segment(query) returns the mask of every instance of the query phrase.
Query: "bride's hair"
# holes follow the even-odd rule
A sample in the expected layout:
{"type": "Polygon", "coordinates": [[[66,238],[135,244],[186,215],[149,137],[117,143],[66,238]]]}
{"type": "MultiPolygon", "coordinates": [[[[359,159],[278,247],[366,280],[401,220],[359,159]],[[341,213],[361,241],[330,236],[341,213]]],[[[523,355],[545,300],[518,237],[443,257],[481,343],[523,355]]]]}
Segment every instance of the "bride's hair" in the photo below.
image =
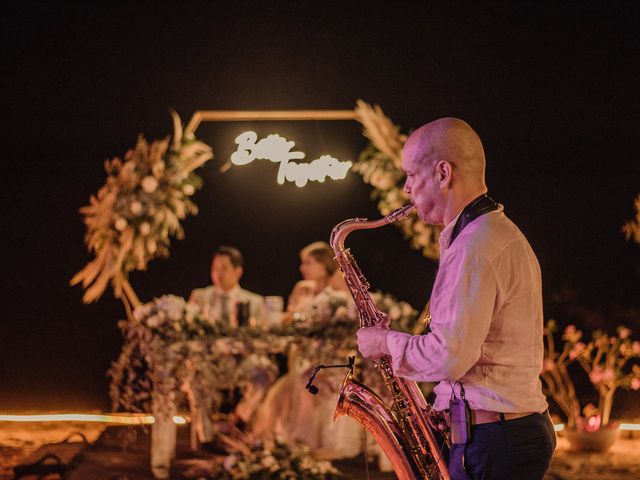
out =
{"type": "Polygon", "coordinates": [[[324,265],[330,277],[338,269],[338,265],[334,258],[334,253],[330,246],[326,242],[318,241],[310,244],[303,248],[300,252],[300,256],[308,255],[312,256],[316,260],[324,265]]]}

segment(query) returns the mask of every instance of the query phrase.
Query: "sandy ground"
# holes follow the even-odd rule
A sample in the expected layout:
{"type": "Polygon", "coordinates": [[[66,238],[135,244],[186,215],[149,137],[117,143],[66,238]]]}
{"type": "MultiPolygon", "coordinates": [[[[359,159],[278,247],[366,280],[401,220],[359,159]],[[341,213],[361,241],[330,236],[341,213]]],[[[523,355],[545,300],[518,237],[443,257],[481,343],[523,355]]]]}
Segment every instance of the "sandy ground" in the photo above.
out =
{"type": "MultiPolygon", "coordinates": [[[[640,436],[637,431],[633,438],[626,432],[607,454],[569,452],[567,440],[560,436],[553,464],[547,480],[617,480],[640,479],[640,436]]],[[[23,462],[36,450],[45,444],[61,442],[74,432],[81,432],[89,442],[94,442],[105,428],[104,424],[84,422],[44,422],[20,423],[0,422],[0,480],[13,479],[12,467],[23,462]]],[[[80,440],[77,436],[74,440],[80,440]]]]}
{"type": "Polygon", "coordinates": [[[640,437],[637,431],[633,438],[627,432],[623,432],[622,436],[607,453],[580,453],[569,451],[569,442],[560,435],[551,470],[545,479],[552,480],[631,480],[640,479],[640,437]]]}
{"type": "MultiPolygon", "coordinates": [[[[0,480],[13,479],[12,467],[23,462],[36,450],[45,444],[62,442],[73,433],[78,432],[85,436],[88,442],[94,442],[105,428],[105,424],[88,422],[0,422],[0,480]]],[[[83,440],[78,436],[74,436],[69,441],[80,442],[83,440]]]]}

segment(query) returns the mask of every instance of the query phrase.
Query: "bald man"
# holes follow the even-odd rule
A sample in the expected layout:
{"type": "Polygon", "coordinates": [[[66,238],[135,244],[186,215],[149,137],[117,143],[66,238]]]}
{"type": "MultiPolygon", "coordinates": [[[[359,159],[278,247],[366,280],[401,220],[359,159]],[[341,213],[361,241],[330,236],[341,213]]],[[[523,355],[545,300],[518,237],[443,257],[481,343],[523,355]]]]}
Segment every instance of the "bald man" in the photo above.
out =
{"type": "Polygon", "coordinates": [[[445,225],[440,237],[440,265],[431,296],[431,321],[428,334],[414,336],[388,329],[387,324],[358,330],[358,346],[364,357],[372,359],[385,355],[390,356],[394,372],[398,376],[417,381],[437,382],[434,409],[465,417],[464,408],[469,412],[467,439],[462,431],[452,432],[449,466],[451,479],[542,479],[549,466],[556,442],[555,433],[547,413],[547,404],[539,378],[543,357],[543,320],[540,267],[536,257],[522,232],[505,215],[502,207],[486,195],[484,150],[478,135],[465,121],[452,118],[443,118],[422,126],[408,138],[403,150],[403,167],[407,176],[404,189],[415,205],[420,218],[431,225],[445,225]]]}

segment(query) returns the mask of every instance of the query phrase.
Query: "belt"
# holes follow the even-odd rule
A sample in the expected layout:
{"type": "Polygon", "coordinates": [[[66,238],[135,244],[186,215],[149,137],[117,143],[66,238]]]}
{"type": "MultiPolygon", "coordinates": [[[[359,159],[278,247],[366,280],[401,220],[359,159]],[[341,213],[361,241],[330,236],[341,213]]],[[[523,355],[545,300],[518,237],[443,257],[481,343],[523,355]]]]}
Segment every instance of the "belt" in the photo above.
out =
{"type": "Polygon", "coordinates": [[[503,413],[491,411],[483,410],[471,410],[471,423],[474,425],[513,420],[534,414],[536,412],[514,413],[503,413]]]}

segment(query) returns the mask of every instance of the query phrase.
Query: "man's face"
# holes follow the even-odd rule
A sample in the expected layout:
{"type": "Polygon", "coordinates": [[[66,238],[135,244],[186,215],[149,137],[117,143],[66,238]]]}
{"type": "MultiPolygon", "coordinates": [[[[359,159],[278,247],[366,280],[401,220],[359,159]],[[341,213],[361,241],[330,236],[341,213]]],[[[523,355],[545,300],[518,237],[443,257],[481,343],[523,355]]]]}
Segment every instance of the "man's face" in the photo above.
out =
{"type": "Polygon", "coordinates": [[[443,223],[444,211],[442,204],[441,190],[436,178],[436,163],[426,166],[420,163],[420,156],[422,151],[416,143],[408,141],[403,150],[403,155],[402,166],[407,175],[404,187],[404,191],[408,194],[412,202],[416,207],[419,217],[428,224],[437,225],[443,223]]]}
{"type": "Polygon", "coordinates": [[[223,290],[227,291],[233,288],[238,284],[243,272],[242,267],[234,267],[229,256],[225,255],[215,255],[211,267],[211,278],[214,284],[223,290]]]}

